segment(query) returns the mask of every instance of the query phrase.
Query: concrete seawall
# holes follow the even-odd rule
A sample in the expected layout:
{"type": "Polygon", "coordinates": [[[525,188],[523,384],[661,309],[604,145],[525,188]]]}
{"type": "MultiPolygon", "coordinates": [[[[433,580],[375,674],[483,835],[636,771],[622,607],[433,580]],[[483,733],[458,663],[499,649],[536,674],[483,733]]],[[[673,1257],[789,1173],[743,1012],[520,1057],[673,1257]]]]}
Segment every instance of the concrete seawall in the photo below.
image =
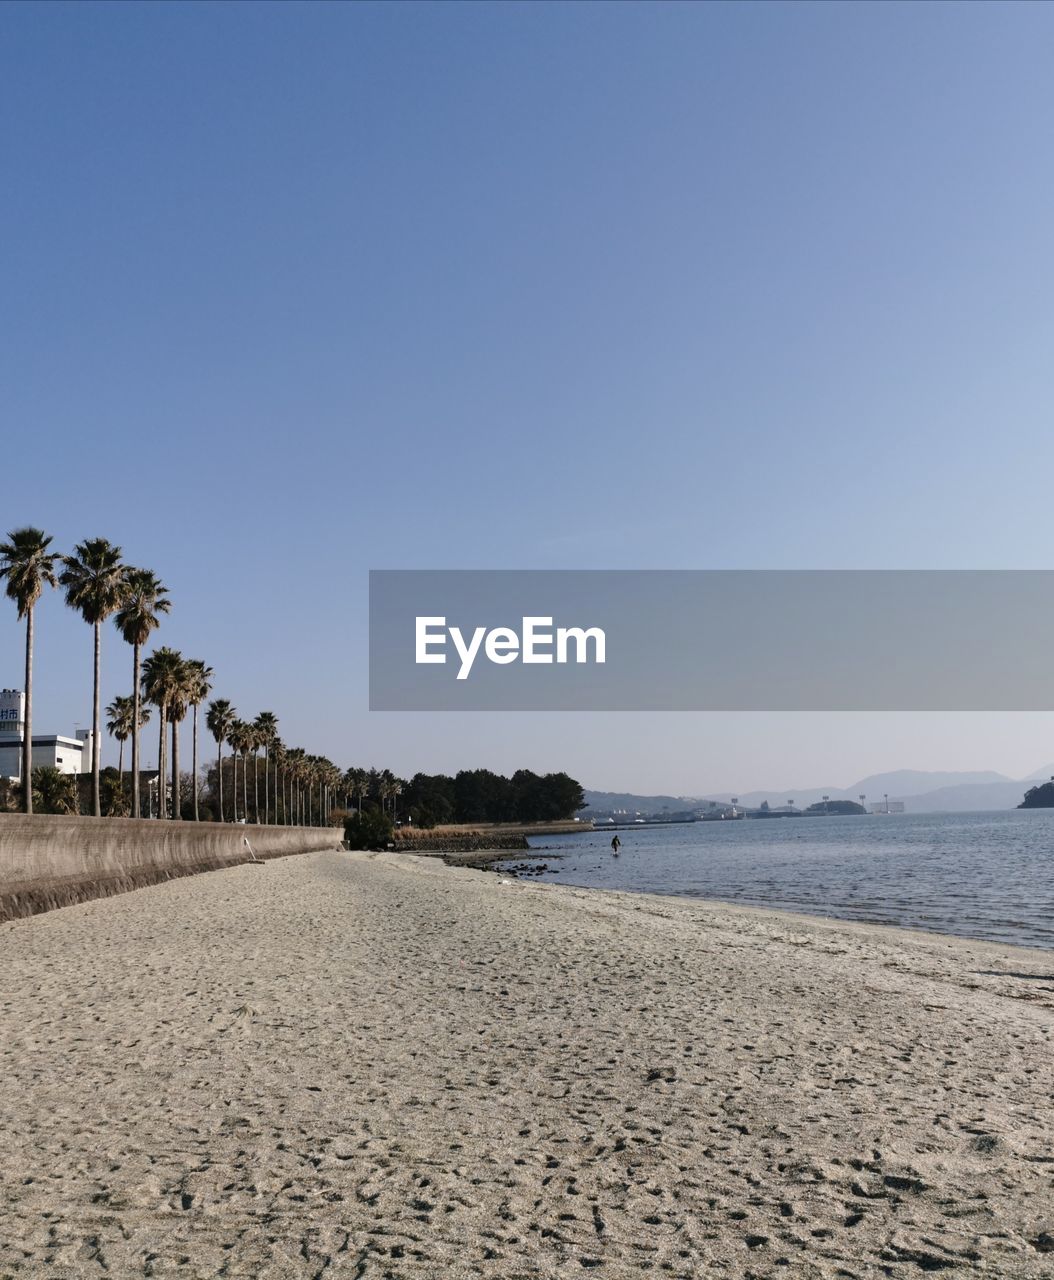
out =
{"type": "Polygon", "coordinates": [[[336,828],[265,826],[61,816],[0,814],[0,922],[246,861],[250,856],[243,839],[247,836],[260,860],[339,846],[341,832],[336,828]]]}

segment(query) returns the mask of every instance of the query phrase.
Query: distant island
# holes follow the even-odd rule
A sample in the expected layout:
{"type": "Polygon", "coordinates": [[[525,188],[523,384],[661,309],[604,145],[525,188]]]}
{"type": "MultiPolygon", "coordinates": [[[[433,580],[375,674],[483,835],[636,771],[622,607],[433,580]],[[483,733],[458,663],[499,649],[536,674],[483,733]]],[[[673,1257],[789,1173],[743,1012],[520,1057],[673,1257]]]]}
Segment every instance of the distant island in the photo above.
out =
{"type": "MultiPolygon", "coordinates": [[[[1017,779],[991,771],[938,772],[901,769],[864,777],[848,786],[795,784],[778,790],[760,789],[675,795],[585,790],[585,807],[579,816],[599,822],[634,822],[638,819],[681,821],[731,815],[731,809],[761,817],[766,801],[770,810],[763,816],[789,816],[792,810],[798,817],[827,797],[829,815],[835,802],[850,801],[880,814],[895,813],[975,812],[1017,808],[1027,788],[1042,788],[1054,776],[1054,762],[1048,762],[1017,779]]],[[[1039,806],[1054,806],[1054,799],[1039,798],[1039,806]]],[[[1034,807],[1035,801],[1019,807],[1034,807]]]]}
{"type": "Polygon", "coordinates": [[[1050,781],[1033,787],[1026,792],[1023,801],[1016,807],[1020,809],[1045,808],[1054,808],[1054,778],[1050,781]]]}

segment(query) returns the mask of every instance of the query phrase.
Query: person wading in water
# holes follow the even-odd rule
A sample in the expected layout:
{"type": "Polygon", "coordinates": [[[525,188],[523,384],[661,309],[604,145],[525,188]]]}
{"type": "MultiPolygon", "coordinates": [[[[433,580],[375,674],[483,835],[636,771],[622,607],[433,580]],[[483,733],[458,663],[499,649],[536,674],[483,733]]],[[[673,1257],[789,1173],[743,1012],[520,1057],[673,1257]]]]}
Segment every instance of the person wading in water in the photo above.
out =
{"type": "Polygon", "coordinates": [[[621,842],[616,833],[612,840],[611,845],[613,856],[618,856],[621,845],[621,842]]]}

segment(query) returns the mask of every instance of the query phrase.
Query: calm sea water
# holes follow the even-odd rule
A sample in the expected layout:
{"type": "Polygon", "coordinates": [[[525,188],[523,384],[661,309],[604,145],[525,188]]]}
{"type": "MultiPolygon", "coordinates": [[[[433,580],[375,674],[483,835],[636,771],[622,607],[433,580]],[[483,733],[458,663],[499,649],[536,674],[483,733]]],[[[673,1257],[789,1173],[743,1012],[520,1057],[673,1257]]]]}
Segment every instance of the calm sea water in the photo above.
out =
{"type": "Polygon", "coordinates": [[[561,854],[540,879],[589,887],[718,899],[858,921],[875,922],[1054,950],[1054,810],[1013,811],[961,814],[899,815],[729,821],[619,830],[623,845],[619,858],[610,855],[611,831],[532,840],[532,848],[561,854]]]}

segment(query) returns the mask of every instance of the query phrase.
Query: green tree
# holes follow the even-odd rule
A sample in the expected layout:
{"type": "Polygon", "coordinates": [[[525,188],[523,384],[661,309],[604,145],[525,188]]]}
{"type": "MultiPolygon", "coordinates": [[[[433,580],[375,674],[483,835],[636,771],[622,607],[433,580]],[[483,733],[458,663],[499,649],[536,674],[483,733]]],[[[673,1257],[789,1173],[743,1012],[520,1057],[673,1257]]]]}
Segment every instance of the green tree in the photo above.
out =
{"type": "MultiPolygon", "coordinates": [[[[172,701],[178,696],[183,678],[183,659],[179,652],[168,647],[162,647],[151,653],[142,664],[142,695],[159,709],[158,782],[159,818],[168,818],[166,739],[172,701]]],[[[178,803],[178,773],[173,793],[174,798],[178,803]]]]}
{"type": "Polygon", "coordinates": [[[101,793],[103,814],[110,817],[127,816],[128,812],[128,801],[124,791],[123,779],[119,770],[109,766],[101,771],[101,793]]]}
{"type": "Polygon", "coordinates": [[[248,722],[236,718],[228,732],[228,741],[232,749],[233,757],[233,811],[234,821],[238,820],[237,800],[238,796],[238,760],[241,756],[242,768],[242,818],[247,821],[248,816],[247,799],[247,758],[252,740],[252,729],[248,722]]]}
{"type": "Polygon", "coordinates": [[[253,758],[254,806],[253,814],[255,823],[259,824],[260,819],[259,806],[259,779],[258,774],[259,750],[264,744],[262,733],[258,720],[248,722],[247,729],[248,746],[253,758]]]}
{"type": "Polygon", "coordinates": [[[373,808],[361,813],[353,814],[346,818],[344,826],[345,836],[349,849],[358,850],[385,850],[392,838],[394,827],[389,815],[380,810],[373,808]]]}
{"type": "Polygon", "coordinates": [[[93,629],[92,767],[92,813],[101,817],[100,776],[101,736],[100,689],[101,637],[102,623],[117,610],[124,598],[126,587],[124,567],[121,562],[121,548],[112,544],[105,537],[84,540],[76,546],[73,555],[62,558],[63,569],[58,580],[65,589],[67,605],[76,610],[93,629]]]}
{"type": "Polygon", "coordinates": [[[449,823],[454,820],[455,806],[454,778],[446,775],[428,775],[418,772],[410,781],[406,788],[404,803],[415,825],[425,827],[449,823]]]}
{"type": "Polygon", "coordinates": [[[193,794],[193,806],[194,820],[199,822],[199,770],[198,757],[199,735],[199,706],[210,693],[213,670],[202,661],[194,659],[186,662],[186,689],[188,700],[193,709],[193,749],[192,754],[193,794]]]}
{"type": "MultiPolygon", "coordinates": [[[[124,744],[132,734],[133,720],[135,713],[135,699],[131,696],[118,696],[106,709],[108,733],[119,742],[119,762],[118,771],[120,791],[123,795],[123,758],[124,744]]],[[[148,723],[150,712],[146,707],[139,707],[139,728],[148,723]]]]}
{"type": "Polygon", "coordinates": [[[289,814],[285,796],[286,776],[286,746],[276,735],[268,749],[274,765],[274,817],[275,823],[289,824],[289,814]]]}
{"type": "Polygon", "coordinates": [[[258,744],[264,748],[265,758],[264,780],[265,784],[265,804],[264,817],[265,823],[271,823],[270,784],[271,751],[277,739],[278,721],[277,717],[273,712],[263,711],[257,716],[254,723],[258,744]]]}
{"type": "Polygon", "coordinates": [[[366,769],[357,767],[347,770],[347,776],[349,783],[349,789],[356,802],[357,811],[361,813],[363,801],[370,795],[370,775],[366,769]]]}
{"type": "Polygon", "coordinates": [[[303,825],[303,786],[307,776],[308,763],[306,753],[303,748],[295,748],[286,751],[287,769],[290,782],[290,800],[291,820],[293,825],[303,825]]]}
{"type": "Polygon", "coordinates": [[[189,662],[179,654],[179,663],[172,676],[172,684],[168,704],[168,717],[171,729],[172,752],[171,756],[173,811],[171,816],[173,820],[182,820],[182,783],[183,775],[180,768],[180,728],[186,716],[190,701],[189,697],[192,687],[192,674],[189,662]]]}
{"type": "Polygon", "coordinates": [[[24,811],[30,815],[33,811],[32,752],[32,721],[34,610],[45,586],[57,586],[56,571],[57,554],[47,551],[53,539],[35,527],[24,527],[9,533],[7,542],[0,544],[0,577],[6,581],[6,595],[17,603],[19,619],[26,620],[25,675],[25,715],[23,728],[22,775],[24,811]]]}
{"type": "Polygon", "coordinates": [[[151,571],[130,568],[125,571],[126,594],[115,616],[115,623],[124,640],[133,647],[133,691],[134,707],[132,719],[132,799],[131,812],[133,817],[141,816],[140,797],[139,727],[144,722],[141,718],[141,650],[153,631],[160,625],[159,614],[169,612],[171,607],[166,589],[151,571]]]}
{"type": "Polygon", "coordinates": [[[31,771],[32,786],[34,802],[38,811],[45,814],[76,814],[79,809],[76,776],[69,774],[65,774],[53,766],[38,766],[31,771]]]}
{"type": "Polygon", "coordinates": [[[217,765],[217,796],[220,822],[225,821],[223,803],[223,768],[222,745],[227,740],[231,729],[237,718],[235,710],[229,700],[219,699],[210,702],[206,716],[206,726],[216,740],[218,756],[217,765]]]}
{"type": "Polygon", "coordinates": [[[17,790],[10,778],[3,775],[0,779],[0,812],[6,813],[11,812],[17,807],[17,790]]]}

